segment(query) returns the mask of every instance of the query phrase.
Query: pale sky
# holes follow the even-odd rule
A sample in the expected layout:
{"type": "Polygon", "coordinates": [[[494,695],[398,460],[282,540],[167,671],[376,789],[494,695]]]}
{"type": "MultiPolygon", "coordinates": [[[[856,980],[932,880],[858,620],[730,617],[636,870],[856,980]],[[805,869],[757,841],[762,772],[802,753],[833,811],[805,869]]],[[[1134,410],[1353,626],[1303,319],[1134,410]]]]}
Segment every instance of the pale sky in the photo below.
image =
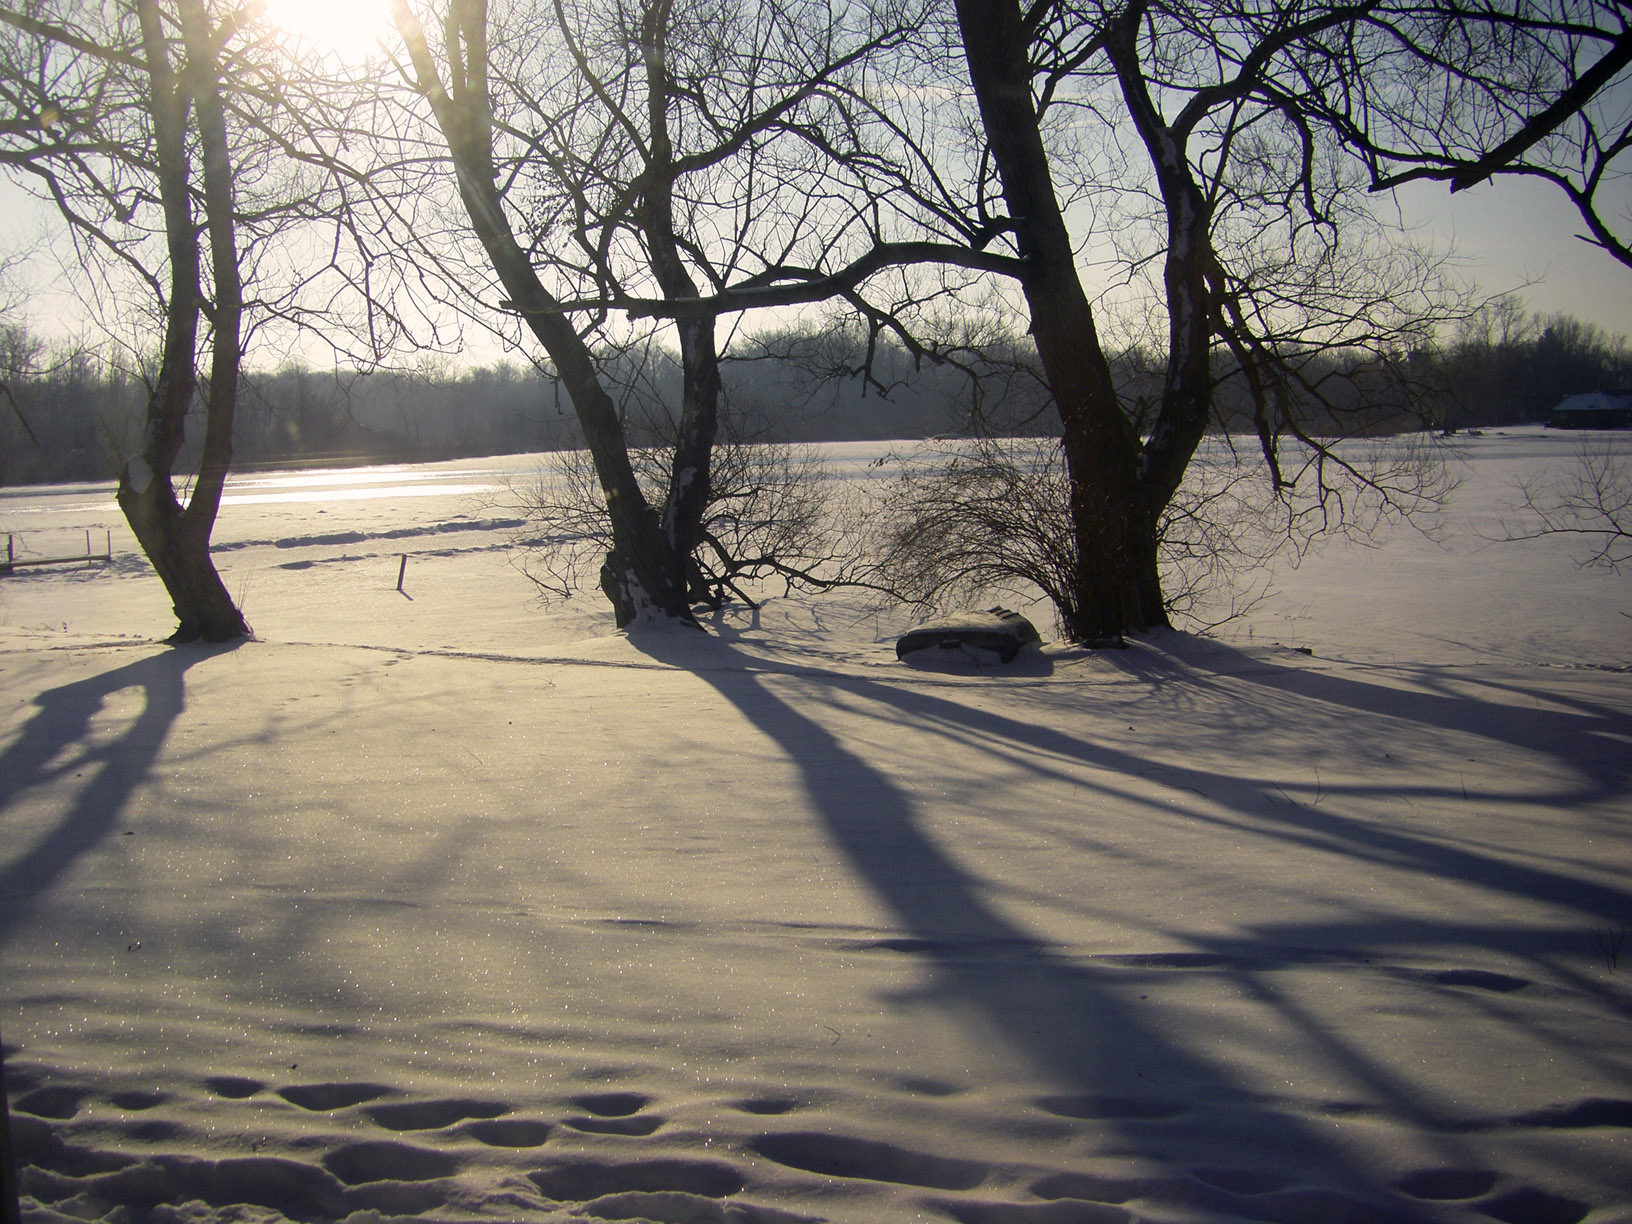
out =
{"type": "MultiPolygon", "coordinates": [[[[1632,270],[1576,236],[1586,231],[1579,215],[1557,189],[1536,180],[1509,177],[1453,196],[1445,184],[1412,183],[1397,194],[1406,224],[1420,228],[1416,231],[1454,249],[1465,271],[1487,294],[1514,290],[1538,314],[1565,313],[1596,324],[1611,334],[1632,335],[1632,270]]],[[[1600,211],[1622,235],[1632,231],[1632,189],[1631,185],[1600,211]]]]}
{"type": "MultiPolygon", "coordinates": [[[[1579,218],[1561,194],[1542,182],[1509,178],[1453,196],[1443,184],[1413,183],[1399,192],[1400,212],[1419,238],[1454,251],[1462,273],[1485,294],[1515,291],[1536,314],[1566,313],[1597,325],[1612,335],[1632,335],[1632,271],[1575,236],[1584,231],[1579,218]]],[[[40,334],[57,335],[77,330],[79,302],[48,255],[34,260],[34,291],[27,308],[28,324],[40,334]]],[[[0,250],[14,249],[50,231],[50,213],[21,192],[9,178],[0,178],[0,250]]],[[[1632,187],[1630,183],[1615,203],[1623,232],[1632,231],[1632,187]]],[[[485,350],[470,355],[477,364],[492,362],[502,354],[485,350]]]]}

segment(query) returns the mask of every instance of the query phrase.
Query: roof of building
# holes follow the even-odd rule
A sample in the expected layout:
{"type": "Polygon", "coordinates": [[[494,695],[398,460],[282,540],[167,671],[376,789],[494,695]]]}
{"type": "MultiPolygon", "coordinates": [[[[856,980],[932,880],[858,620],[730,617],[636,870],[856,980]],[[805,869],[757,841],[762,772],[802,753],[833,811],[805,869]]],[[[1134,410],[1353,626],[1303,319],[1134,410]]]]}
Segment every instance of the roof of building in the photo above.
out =
{"type": "Polygon", "coordinates": [[[1568,397],[1553,407],[1553,412],[1599,411],[1621,411],[1632,410],[1632,395],[1616,395],[1598,391],[1568,397]]]}

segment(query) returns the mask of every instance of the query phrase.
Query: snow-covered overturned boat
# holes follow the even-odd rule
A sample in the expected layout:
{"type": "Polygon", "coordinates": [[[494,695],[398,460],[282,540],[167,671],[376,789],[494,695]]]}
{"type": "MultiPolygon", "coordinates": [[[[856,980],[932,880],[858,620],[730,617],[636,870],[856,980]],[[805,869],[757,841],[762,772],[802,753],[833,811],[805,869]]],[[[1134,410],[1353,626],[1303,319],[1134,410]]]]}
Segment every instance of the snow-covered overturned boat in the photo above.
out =
{"type": "Polygon", "coordinates": [[[915,664],[943,664],[983,666],[1011,663],[1026,645],[1040,642],[1040,636],[1034,626],[1021,614],[999,607],[983,611],[970,611],[928,621],[904,633],[895,644],[898,659],[915,664]]]}

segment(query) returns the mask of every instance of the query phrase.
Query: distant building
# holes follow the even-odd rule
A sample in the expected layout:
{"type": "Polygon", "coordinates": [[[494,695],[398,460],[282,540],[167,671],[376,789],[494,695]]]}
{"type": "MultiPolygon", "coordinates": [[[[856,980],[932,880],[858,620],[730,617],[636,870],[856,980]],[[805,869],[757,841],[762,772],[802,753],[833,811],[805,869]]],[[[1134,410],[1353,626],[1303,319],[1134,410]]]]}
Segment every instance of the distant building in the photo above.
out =
{"type": "Polygon", "coordinates": [[[1581,429],[1605,429],[1632,428],[1632,395],[1616,395],[1600,392],[1593,392],[1569,397],[1560,402],[1549,412],[1546,423],[1548,428],[1581,429]]]}

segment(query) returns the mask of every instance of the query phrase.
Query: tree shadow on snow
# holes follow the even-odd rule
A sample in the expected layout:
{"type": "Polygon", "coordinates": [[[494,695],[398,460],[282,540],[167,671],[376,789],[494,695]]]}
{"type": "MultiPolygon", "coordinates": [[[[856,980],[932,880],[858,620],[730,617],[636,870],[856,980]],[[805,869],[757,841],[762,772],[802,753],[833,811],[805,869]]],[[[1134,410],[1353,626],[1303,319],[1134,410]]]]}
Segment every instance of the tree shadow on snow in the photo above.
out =
{"type": "Polygon", "coordinates": [[[1632,756],[1625,747],[1632,730],[1632,713],[1551,691],[1534,691],[1513,680],[1487,675],[1491,669],[1447,669],[1410,664],[1385,666],[1345,664],[1338,673],[1316,664],[1288,666],[1216,641],[1164,633],[1157,648],[1107,655],[1126,674],[1152,686],[1239,685],[1255,688],[1266,705],[1290,698],[1283,708],[1292,717],[1301,703],[1395,723],[1407,732],[1411,727],[1470,736],[1497,745],[1550,757],[1586,782],[1580,791],[1555,798],[1559,803],[1590,802],[1615,798],[1632,790],[1632,756]]]}
{"type": "MultiPolygon", "coordinates": [[[[201,660],[237,647],[235,643],[224,646],[187,646],[164,650],[119,667],[42,692],[33,701],[34,710],[11,745],[0,756],[0,832],[6,829],[5,811],[31,788],[52,785],[74,795],[56,825],[0,870],[0,942],[31,914],[38,901],[83,857],[94,852],[117,826],[132,795],[149,775],[168,734],[185,706],[184,679],[187,670],[201,660]],[[91,724],[110,698],[127,689],[140,693],[141,711],[109,735],[91,724]]],[[[4,834],[13,847],[20,845],[16,831],[4,834]]]]}
{"type": "MultiPolygon", "coordinates": [[[[1319,1170],[1324,1184],[1358,1197],[1324,1205],[1322,1218],[1417,1220],[1422,1206],[1399,1195],[1312,1121],[1284,1107],[1227,1061],[1151,1023],[1151,1012],[1130,999],[1123,965],[1102,967],[1063,955],[994,905],[989,885],[959,863],[921,824],[912,795],[823,726],[822,709],[871,710],[887,743],[918,734],[954,736],[969,752],[968,771],[1024,765],[1081,787],[1085,820],[1097,801],[1139,802],[1126,781],[1149,774],[1148,760],[1076,733],[1067,710],[1054,726],[1018,720],[903,677],[883,680],[749,657],[718,641],[705,653],[655,634],[636,643],[654,658],[692,672],[716,690],[801,771],[811,806],[854,874],[888,910],[907,937],[881,941],[881,948],[922,957],[934,975],[922,994],[898,1001],[944,1007],[1015,1052],[1060,1091],[1037,1102],[1044,1110],[1118,1131],[1119,1150],[1161,1167],[1177,1167],[1200,1146],[1230,1151],[1247,1163],[1272,1152],[1278,1164],[1319,1170]]],[[[1241,774],[1180,766],[1163,772],[1163,786],[1204,795],[1231,839],[1254,835],[1377,863],[1377,869],[1455,881],[1594,914],[1632,912],[1632,892],[1574,876],[1555,866],[1529,865],[1375,822],[1285,802],[1244,762],[1241,774]]],[[[1356,714],[1424,721],[1505,743],[1546,744],[1588,780],[1584,790],[1597,800],[1626,792],[1628,766],[1598,751],[1629,731],[1625,715],[1612,710],[1561,716],[1444,695],[1402,706],[1400,696],[1352,679],[1295,672],[1243,656],[1216,659],[1210,674],[1149,654],[1120,664],[1152,687],[1176,682],[1226,685],[1237,702],[1269,701],[1264,717],[1298,718],[1299,708],[1324,703],[1339,722],[1356,714]]],[[[1505,934],[1433,920],[1370,915],[1310,932],[1267,924],[1227,940],[1171,929],[1195,951],[1154,955],[1148,968],[1198,968],[1224,974],[1376,1093],[1384,1110],[1435,1132],[1441,1156],[1452,1159],[1465,1119],[1442,1116],[1442,1106],[1266,986],[1261,971],[1405,940],[1416,946],[1502,944],[1505,934]]],[[[1093,905],[1093,861],[1085,857],[1078,902],[1093,905]]],[[[1557,933],[1514,930],[1515,944],[1546,942],[1557,933]]]]}

